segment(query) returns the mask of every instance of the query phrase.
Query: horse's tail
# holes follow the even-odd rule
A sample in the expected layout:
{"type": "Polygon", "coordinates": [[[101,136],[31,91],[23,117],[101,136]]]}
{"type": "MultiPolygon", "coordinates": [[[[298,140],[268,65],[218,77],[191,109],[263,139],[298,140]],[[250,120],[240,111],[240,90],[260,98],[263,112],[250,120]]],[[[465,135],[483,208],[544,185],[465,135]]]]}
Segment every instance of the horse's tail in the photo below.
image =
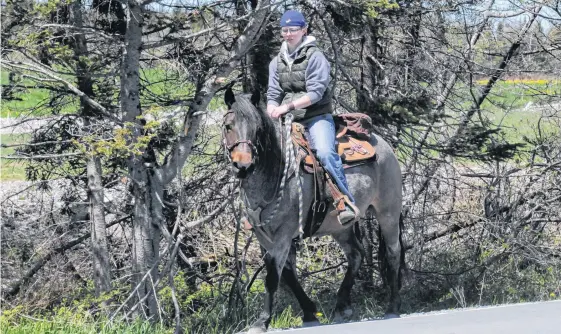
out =
{"type": "Polygon", "coordinates": [[[406,268],[405,257],[405,243],[403,242],[404,220],[403,213],[400,213],[399,222],[399,235],[400,251],[400,268],[398,274],[398,284],[400,290],[402,286],[402,284],[403,277],[402,272],[407,269],[406,268]]]}
{"type": "Polygon", "coordinates": [[[382,280],[384,286],[388,286],[389,283],[387,279],[387,276],[389,268],[389,264],[387,258],[386,243],[382,233],[382,229],[379,223],[377,227],[378,245],[378,263],[380,272],[380,276],[382,280]]]}

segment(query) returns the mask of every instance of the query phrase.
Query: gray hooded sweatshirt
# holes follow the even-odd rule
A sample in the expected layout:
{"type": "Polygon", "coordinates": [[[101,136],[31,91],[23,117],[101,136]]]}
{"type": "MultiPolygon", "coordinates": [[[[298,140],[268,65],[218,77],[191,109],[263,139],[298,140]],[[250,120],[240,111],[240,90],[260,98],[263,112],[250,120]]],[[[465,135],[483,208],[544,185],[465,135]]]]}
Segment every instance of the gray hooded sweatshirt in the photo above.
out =
{"type": "Polygon", "coordinates": [[[267,103],[271,105],[278,106],[282,103],[288,103],[295,100],[304,95],[307,95],[313,104],[307,108],[293,111],[296,119],[299,120],[315,116],[319,114],[331,112],[331,94],[328,86],[330,81],[330,65],[322,52],[317,49],[315,37],[310,36],[306,36],[304,40],[296,49],[293,53],[288,54],[287,42],[283,42],[279,54],[270,62],[269,69],[269,81],[267,95],[267,103]],[[307,57],[307,63],[305,71],[300,79],[299,73],[292,73],[293,64],[297,67],[295,60],[302,64],[301,59],[307,57]],[[283,77],[297,82],[294,86],[292,83],[280,82],[281,78],[278,68],[280,63],[290,73],[284,73],[283,77]],[[299,80],[305,81],[305,89],[303,85],[299,80]],[[283,87],[289,88],[287,92],[283,87]]]}

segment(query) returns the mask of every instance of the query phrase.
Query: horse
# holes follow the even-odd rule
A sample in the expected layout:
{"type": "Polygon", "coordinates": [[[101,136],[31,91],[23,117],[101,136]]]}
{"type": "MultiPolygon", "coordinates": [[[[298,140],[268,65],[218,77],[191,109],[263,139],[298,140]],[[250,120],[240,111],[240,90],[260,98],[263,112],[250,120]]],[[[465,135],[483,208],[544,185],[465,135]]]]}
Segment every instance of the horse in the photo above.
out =
{"type": "MultiPolygon", "coordinates": [[[[231,169],[240,182],[242,197],[256,237],[265,253],[264,259],[266,272],[265,285],[266,290],[263,309],[258,318],[252,325],[248,333],[265,333],[272,318],[274,295],[278,288],[281,277],[294,294],[303,311],[304,326],[318,325],[316,305],[307,295],[298,280],[296,269],[296,248],[294,242],[301,235],[302,229],[301,221],[303,208],[310,209],[314,200],[314,177],[310,174],[300,173],[294,165],[294,161],[286,152],[288,147],[285,143],[287,135],[277,120],[273,120],[259,105],[259,94],[248,95],[242,94],[235,95],[228,87],[224,99],[228,109],[223,119],[222,130],[224,150],[230,162],[231,169]]],[[[370,142],[376,149],[377,158],[373,161],[345,170],[349,186],[360,212],[374,211],[385,247],[380,253],[386,255],[383,263],[386,267],[384,280],[390,289],[389,305],[386,312],[386,318],[399,317],[401,278],[400,272],[404,251],[401,244],[400,218],[402,207],[402,181],[399,163],[391,146],[379,136],[372,132],[370,142]]],[[[327,215],[313,236],[331,235],[342,248],[348,262],[346,273],[338,291],[335,312],[336,317],[343,317],[352,315],[351,292],[364,255],[364,250],[352,226],[342,226],[335,215],[327,215]]]]}

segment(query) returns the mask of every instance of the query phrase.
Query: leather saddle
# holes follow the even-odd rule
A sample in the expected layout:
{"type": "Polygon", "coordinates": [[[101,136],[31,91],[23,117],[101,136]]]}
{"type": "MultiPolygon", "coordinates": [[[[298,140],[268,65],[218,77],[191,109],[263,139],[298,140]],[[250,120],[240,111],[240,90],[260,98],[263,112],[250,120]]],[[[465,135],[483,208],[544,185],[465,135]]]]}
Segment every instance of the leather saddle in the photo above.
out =
{"type": "MultiPolygon", "coordinates": [[[[336,136],[337,142],[336,146],[338,153],[342,160],[344,168],[350,168],[376,159],[376,148],[370,143],[369,139],[370,138],[349,129],[347,125],[341,121],[335,121],[338,127],[336,136]]],[[[315,156],[307,139],[303,125],[296,123],[292,123],[292,139],[295,146],[300,148],[299,159],[302,163],[304,171],[308,173],[315,173],[323,170],[320,163],[315,156]]]]}

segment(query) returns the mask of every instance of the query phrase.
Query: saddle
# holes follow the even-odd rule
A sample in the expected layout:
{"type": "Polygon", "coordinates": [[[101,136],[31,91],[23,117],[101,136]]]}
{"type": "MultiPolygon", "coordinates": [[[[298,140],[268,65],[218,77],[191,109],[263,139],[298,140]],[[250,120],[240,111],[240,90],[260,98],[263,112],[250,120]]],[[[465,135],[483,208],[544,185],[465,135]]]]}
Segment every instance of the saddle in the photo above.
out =
{"type": "MultiPolygon", "coordinates": [[[[374,146],[369,142],[372,125],[370,117],[361,113],[352,113],[348,114],[333,116],[337,130],[336,136],[337,142],[336,146],[338,153],[342,160],[344,168],[351,168],[371,160],[375,160],[376,151],[374,146]]],[[[317,160],[306,137],[304,127],[298,123],[292,123],[292,139],[294,144],[301,149],[300,157],[303,164],[304,171],[308,173],[315,173],[324,169],[317,160]]]]}
{"type": "MultiPolygon", "coordinates": [[[[305,129],[302,124],[293,122],[291,135],[293,143],[298,149],[297,159],[305,172],[314,175],[315,185],[315,200],[308,215],[307,224],[304,229],[304,237],[310,236],[317,231],[327,212],[328,202],[332,202],[339,213],[345,209],[345,204],[352,205],[347,196],[343,195],[316,157],[306,137],[305,129]],[[326,186],[329,191],[326,193],[326,186]]],[[[337,150],[342,160],[345,169],[353,167],[375,160],[376,154],[375,148],[369,142],[372,125],[370,117],[361,113],[354,113],[334,116],[337,129],[336,137],[337,141],[337,150]]]]}

